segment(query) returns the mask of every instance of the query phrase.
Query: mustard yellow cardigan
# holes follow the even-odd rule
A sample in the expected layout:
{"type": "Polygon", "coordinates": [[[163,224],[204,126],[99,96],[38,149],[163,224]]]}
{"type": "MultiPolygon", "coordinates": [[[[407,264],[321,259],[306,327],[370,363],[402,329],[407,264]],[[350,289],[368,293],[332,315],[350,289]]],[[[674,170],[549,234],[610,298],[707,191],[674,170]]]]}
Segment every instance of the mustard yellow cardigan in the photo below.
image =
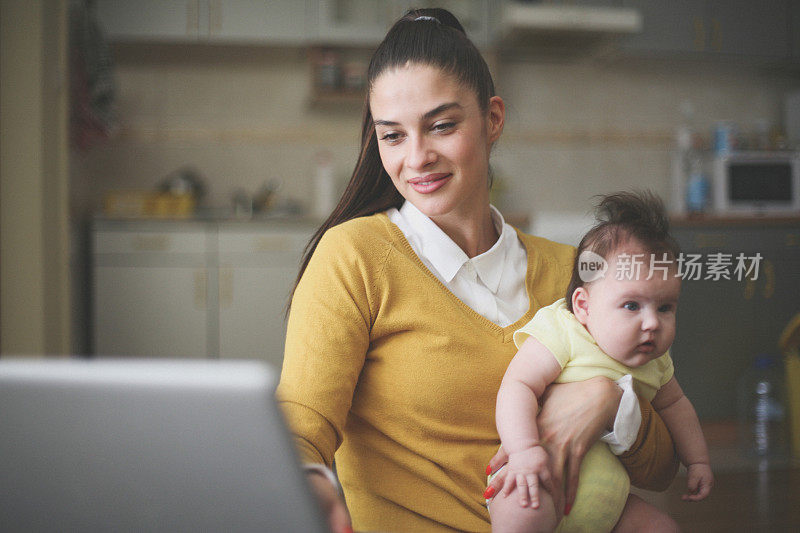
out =
{"type": "MultiPolygon", "coordinates": [[[[515,323],[503,328],[484,318],[455,297],[424,266],[399,229],[382,214],[352,220],[330,229],[322,238],[296,290],[289,317],[283,370],[277,393],[303,461],[331,465],[335,455],[337,471],[356,530],[403,531],[489,531],[490,523],[482,494],[486,486],[485,466],[500,444],[494,421],[496,394],[506,368],[516,351],[511,335],[541,308],[563,296],[571,271],[574,248],[520,233],[528,254],[527,289],[531,304],[528,312],[515,323]]],[[[622,460],[630,465],[633,483],[661,487],[671,480],[677,466],[671,440],[662,422],[643,404],[644,422],[635,446],[622,460]]]]}

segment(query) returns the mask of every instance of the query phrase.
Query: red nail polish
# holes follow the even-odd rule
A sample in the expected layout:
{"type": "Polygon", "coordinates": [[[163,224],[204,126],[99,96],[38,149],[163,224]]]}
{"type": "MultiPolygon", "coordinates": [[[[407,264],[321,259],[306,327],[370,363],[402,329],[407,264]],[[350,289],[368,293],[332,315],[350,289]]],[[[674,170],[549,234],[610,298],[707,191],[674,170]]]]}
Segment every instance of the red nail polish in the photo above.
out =
{"type": "Polygon", "coordinates": [[[350,527],[345,527],[344,532],[345,533],[354,533],[352,528],[350,527]]]}
{"type": "Polygon", "coordinates": [[[572,506],[569,504],[568,503],[565,507],[564,514],[566,516],[570,514],[571,508],[572,506]]]}
{"type": "Polygon", "coordinates": [[[492,471],[491,465],[487,465],[486,470],[486,474],[487,476],[491,475],[492,471]]]}
{"type": "Polygon", "coordinates": [[[485,491],[483,497],[484,495],[484,499],[488,499],[494,496],[496,490],[493,486],[489,486],[485,491]]]}

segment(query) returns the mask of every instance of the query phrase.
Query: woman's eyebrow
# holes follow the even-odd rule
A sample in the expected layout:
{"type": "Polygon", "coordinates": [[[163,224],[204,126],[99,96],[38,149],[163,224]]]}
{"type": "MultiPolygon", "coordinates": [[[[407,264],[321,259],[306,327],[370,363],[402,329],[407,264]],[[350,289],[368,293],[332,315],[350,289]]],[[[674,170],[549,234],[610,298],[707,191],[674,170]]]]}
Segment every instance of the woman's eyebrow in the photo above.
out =
{"type": "Polygon", "coordinates": [[[445,111],[455,108],[461,109],[462,107],[459,103],[455,102],[449,102],[441,105],[427,112],[422,116],[422,120],[426,120],[432,118],[437,115],[445,111]]]}
{"type": "MultiPolygon", "coordinates": [[[[421,116],[421,120],[428,120],[445,111],[456,108],[460,109],[464,108],[458,102],[451,102],[440,105],[433,109],[425,113],[421,116]]],[[[400,123],[392,121],[378,119],[374,121],[374,126],[396,126],[400,123]]]]}

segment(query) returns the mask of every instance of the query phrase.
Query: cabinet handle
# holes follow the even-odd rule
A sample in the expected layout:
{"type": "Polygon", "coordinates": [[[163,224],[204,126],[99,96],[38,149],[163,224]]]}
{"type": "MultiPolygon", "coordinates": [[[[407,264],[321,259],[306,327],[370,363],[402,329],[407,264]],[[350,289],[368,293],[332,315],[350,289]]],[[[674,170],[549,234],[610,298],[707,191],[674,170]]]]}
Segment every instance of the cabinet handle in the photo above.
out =
{"type": "Polygon", "coordinates": [[[711,46],[712,50],[718,52],[722,50],[722,32],[721,25],[718,19],[714,18],[712,22],[711,46]]]}
{"type": "Polygon", "coordinates": [[[705,36],[705,30],[704,26],[703,21],[700,17],[693,17],[694,37],[694,47],[696,51],[700,51],[704,50],[706,37],[705,36]]]}
{"type": "Polygon", "coordinates": [[[135,251],[167,251],[169,247],[170,241],[169,237],[165,235],[136,235],[133,240],[132,246],[135,251]]]}
{"type": "Polygon", "coordinates": [[[754,297],[756,289],[756,281],[751,277],[747,277],[745,281],[744,296],[744,300],[750,300],[754,297]]]}
{"type": "Polygon", "coordinates": [[[764,260],[764,272],[766,280],[765,286],[762,294],[766,300],[770,298],[774,295],[775,289],[775,275],[774,264],[769,260],[764,260]]]}
{"type": "Polygon", "coordinates": [[[232,306],[233,296],[233,269],[226,267],[220,269],[219,278],[219,300],[221,309],[228,309],[232,306]]]}
{"type": "Polygon", "coordinates": [[[198,0],[188,0],[186,3],[186,31],[188,35],[196,35],[199,30],[199,13],[198,0]]]}
{"type": "Polygon", "coordinates": [[[206,269],[199,269],[195,271],[194,278],[194,302],[196,308],[205,310],[207,307],[207,298],[208,294],[207,283],[208,277],[206,269]]]}

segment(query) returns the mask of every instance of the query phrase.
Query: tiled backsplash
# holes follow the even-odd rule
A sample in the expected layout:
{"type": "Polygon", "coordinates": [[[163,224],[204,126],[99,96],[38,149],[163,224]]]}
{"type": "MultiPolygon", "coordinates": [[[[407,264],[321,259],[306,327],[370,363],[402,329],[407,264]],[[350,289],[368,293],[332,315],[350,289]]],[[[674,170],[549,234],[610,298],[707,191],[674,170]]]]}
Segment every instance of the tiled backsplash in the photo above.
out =
{"type": "MultiPolygon", "coordinates": [[[[359,104],[335,111],[309,107],[310,68],[303,50],[280,50],[243,47],[129,47],[115,49],[119,91],[120,135],[80,156],[73,169],[77,180],[84,182],[91,198],[83,199],[95,207],[106,188],[150,188],[168,173],[185,164],[195,165],[208,180],[208,202],[214,206],[228,206],[233,189],[242,188],[253,193],[268,179],[282,180],[281,194],[300,200],[309,198],[315,151],[328,150],[333,153],[337,177],[343,182],[348,178],[357,155],[361,113],[359,104]]],[[[502,208],[528,214],[538,209],[588,211],[592,195],[620,188],[649,187],[669,199],[669,166],[673,132],[681,121],[681,104],[691,102],[696,128],[706,134],[717,120],[732,120],[746,131],[762,120],[780,126],[784,93],[800,88],[800,78],[787,72],[742,67],[732,62],[723,64],[618,58],[565,64],[520,62],[497,63],[496,84],[507,105],[506,131],[494,151],[492,165],[505,191],[500,196],[502,208]]]]}

